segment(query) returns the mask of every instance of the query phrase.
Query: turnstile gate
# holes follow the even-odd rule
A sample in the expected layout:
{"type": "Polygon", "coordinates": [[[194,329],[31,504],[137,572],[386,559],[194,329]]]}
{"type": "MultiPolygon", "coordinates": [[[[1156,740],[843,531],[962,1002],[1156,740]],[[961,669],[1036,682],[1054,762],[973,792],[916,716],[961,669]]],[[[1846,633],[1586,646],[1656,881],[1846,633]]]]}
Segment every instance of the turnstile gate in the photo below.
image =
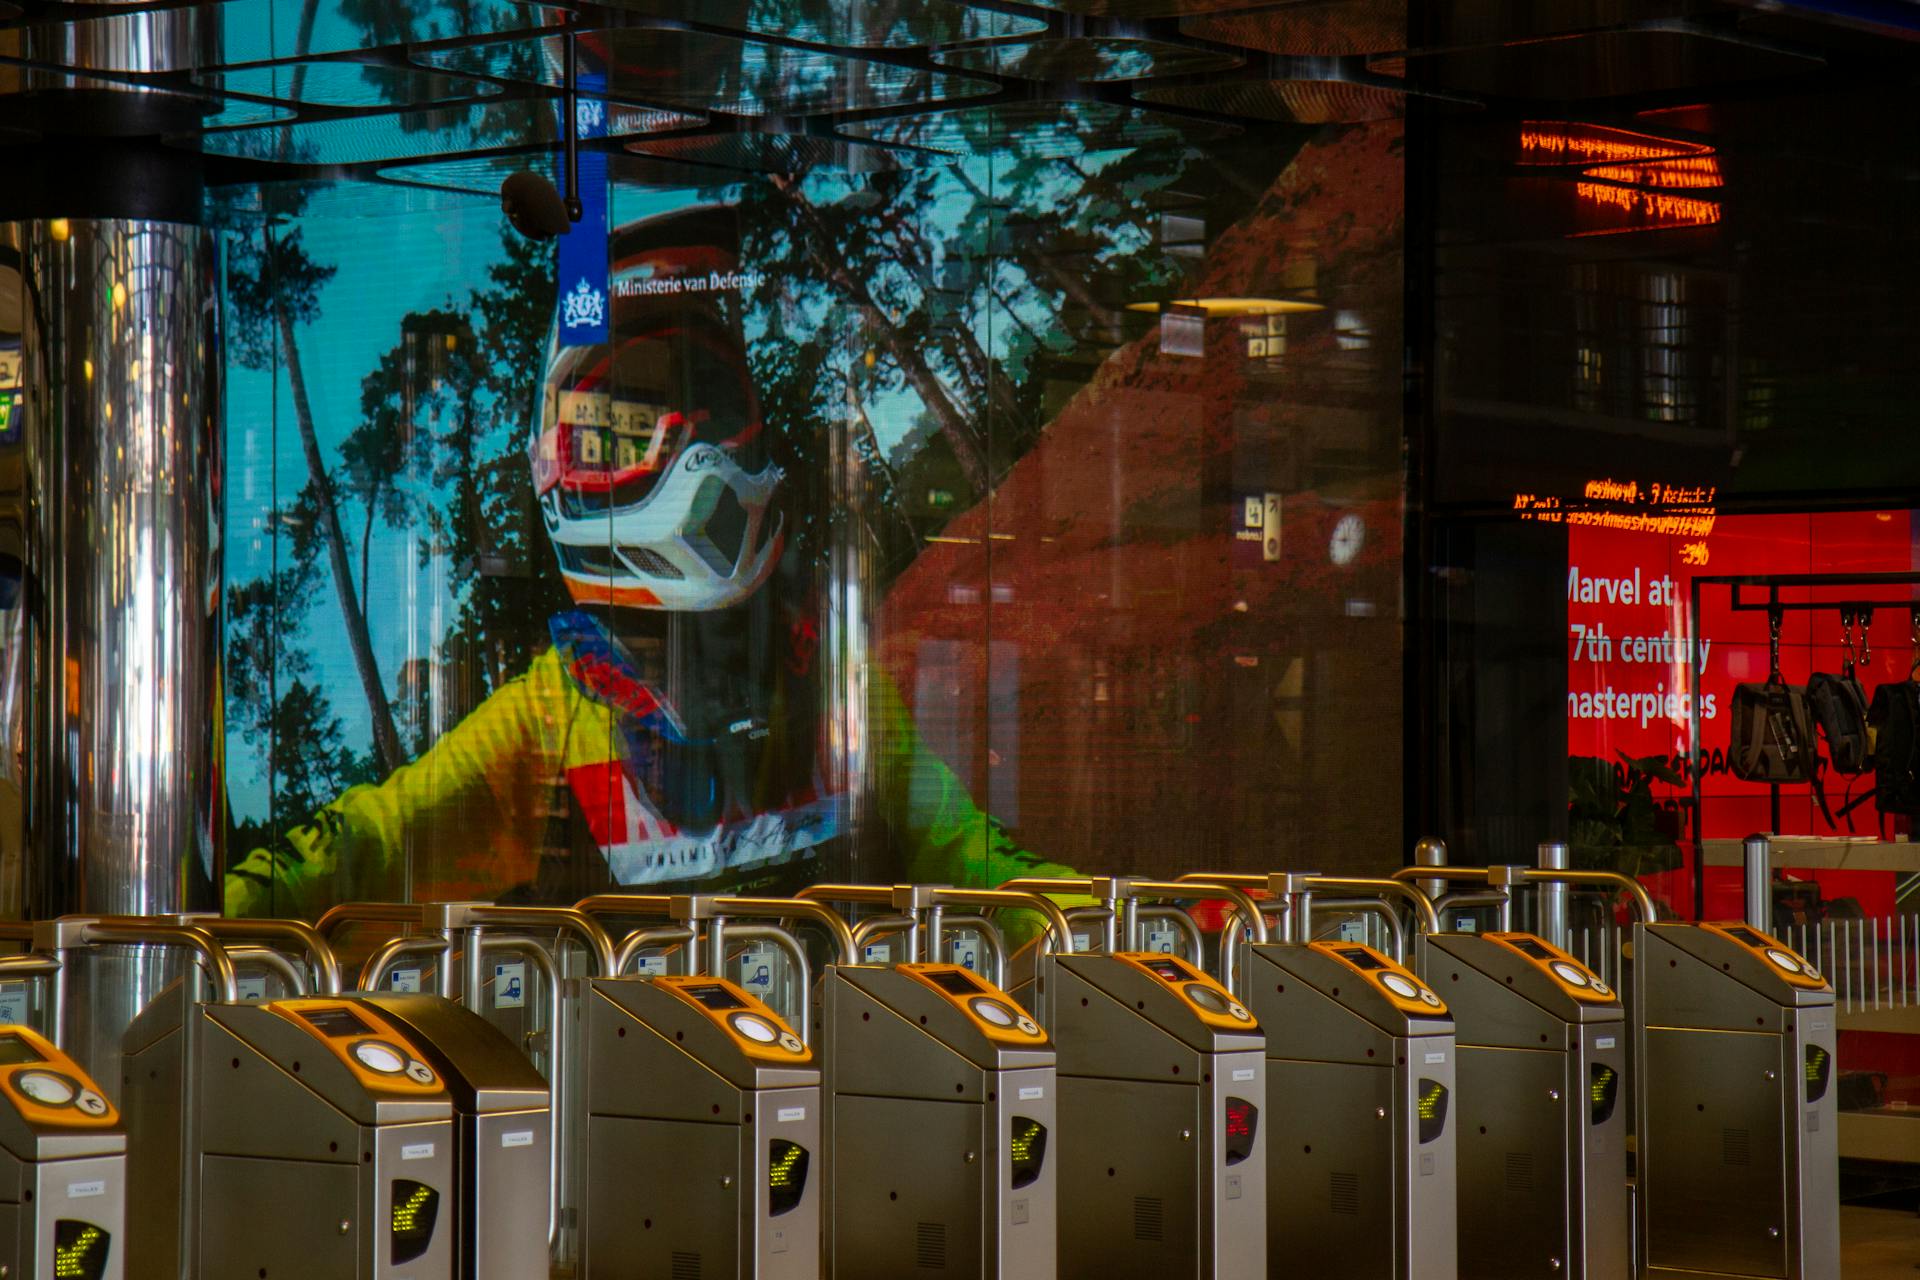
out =
{"type": "Polygon", "coordinates": [[[1348,1275],[1408,1280],[1452,1280],[1456,1273],[1455,1137],[1450,1110],[1455,1089],[1454,1025],[1443,1000],[1411,972],[1368,946],[1319,942],[1259,944],[1248,949],[1245,992],[1267,1038],[1268,1256],[1302,1275],[1348,1275]]]}
{"type": "Polygon", "coordinates": [[[828,1274],[835,1280],[883,1280],[932,1273],[964,1280],[1052,1280],[1056,1275],[1056,1177],[1050,1149],[1056,1130],[1055,1050],[1041,1027],[1004,992],[958,964],[914,963],[886,967],[841,965],[826,969],[819,1017],[829,1174],[825,1225],[828,1274]]]}
{"type": "Polygon", "coordinates": [[[1801,956],[1745,924],[1657,923],[1636,928],[1632,970],[1639,1235],[1642,1277],[1778,1277],[1787,1280],[1834,1280],[1839,1274],[1836,1108],[1834,1090],[1835,1009],[1832,988],[1801,956]]]}
{"type": "Polygon", "coordinates": [[[1531,933],[1428,934],[1422,939],[1422,971],[1433,986],[1442,991],[1455,1022],[1456,1084],[1454,1107],[1458,1169],[1459,1274],[1463,1280],[1505,1280],[1520,1276],[1564,1277],[1568,1280],[1621,1280],[1632,1273],[1626,1156],[1625,1015],[1617,994],[1590,968],[1531,933]]]}
{"type": "Polygon", "coordinates": [[[1267,1161],[1261,1118],[1267,1101],[1265,1042],[1250,1011],[1215,981],[1176,957],[1159,953],[1063,954],[1049,963],[1052,1034],[1058,1055],[1059,1271],[1066,1277],[1192,1277],[1196,1280],[1266,1280],[1267,1161]]]}
{"type": "Polygon", "coordinates": [[[381,993],[359,997],[402,1030],[443,1083],[452,1100],[455,1127],[449,1229],[454,1248],[454,1275],[461,1280],[526,1280],[546,1275],[554,1225],[555,1178],[548,1085],[523,1053],[489,1021],[467,1008],[436,996],[381,993]]]}
{"type": "Polygon", "coordinates": [[[119,1116],[98,1087],[73,1060],[36,1032],[21,1026],[0,1026],[0,1277],[14,1276],[26,1280],[120,1280],[125,1259],[126,1143],[119,1116]]]}
{"type": "Polygon", "coordinates": [[[203,1277],[336,1277],[357,1280],[441,1280],[452,1275],[453,1122],[447,1087],[416,1038],[369,1000],[350,997],[296,998],[261,1004],[188,1004],[177,984],[136,1017],[122,1039],[130,1185],[128,1276],[176,1280],[187,1249],[186,1273],[203,1277]]]}
{"type": "Polygon", "coordinates": [[[654,1276],[780,1280],[812,1280],[820,1275],[820,1075],[811,1050],[777,1014],[729,980],[708,976],[598,979],[592,983],[585,1018],[587,1127],[585,1273],[599,1280],[654,1276]]]}

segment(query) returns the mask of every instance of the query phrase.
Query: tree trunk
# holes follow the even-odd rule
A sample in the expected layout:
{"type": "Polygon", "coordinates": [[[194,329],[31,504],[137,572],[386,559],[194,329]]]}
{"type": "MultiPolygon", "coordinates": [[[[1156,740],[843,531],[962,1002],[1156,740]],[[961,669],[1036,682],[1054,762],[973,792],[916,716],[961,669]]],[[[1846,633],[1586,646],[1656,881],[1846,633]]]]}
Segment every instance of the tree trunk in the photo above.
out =
{"type": "Polygon", "coordinates": [[[816,210],[794,184],[775,183],[805,227],[801,234],[813,263],[856,308],[871,329],[879,335],[887,351],[936,420],[940,431],[978,500],[986,497],[990,487],[990,475],[980,435],[955,405],[943,384],[921,357],[914,344],[888,318],[867,289],[832,252],[827,233],[816,210]]]}
{"type": "MultiPolygon", "coordinates": [[[[369,708],[375,753],[382,776],[389,774],[405,761],[389,701],[371,644],[366,618],[354,585],[348,549],[320,447],[290,314],[277,292],[274,303],[274,315],[285,356],[302,446],[316,500],[320,530],[327,547],[331,572],[349,645],[369,708]]],[[[276,245],[268,232],[268,263],[273,263],[276,245]]]]}

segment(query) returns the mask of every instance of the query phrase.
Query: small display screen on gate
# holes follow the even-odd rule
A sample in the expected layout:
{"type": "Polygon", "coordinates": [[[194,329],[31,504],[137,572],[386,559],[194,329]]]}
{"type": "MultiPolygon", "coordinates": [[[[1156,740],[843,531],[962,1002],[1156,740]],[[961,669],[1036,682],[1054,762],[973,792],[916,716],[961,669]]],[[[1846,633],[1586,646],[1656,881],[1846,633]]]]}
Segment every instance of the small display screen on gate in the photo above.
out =
{"type": "Polygon", "coordinates": [[[1722,926],[1725,933],[1747,946],[1754,948],[1762,948],[1770,944],[1766,940],[1750,929],[1736,925],[1722,926]]]}
{"type": "Polygon", "coordinates": [[[1347,948],[1338,953],[1357,968],[1368,971],[1384,969],[1387,965],[1363,948],[1347,948]]]}
{"type": "Polygon", "coordinates": [[[58,1280],[100,1280],[105,1275],[111,1248],[111,1233],[92,1223],[70,1219],[60,1219],[55,1222],[53,1276],[58,1280]]]}
{"type": "Polygon", "coordinates": [[[343,1007],[301,1010],[301,1017],[328,1038],[341,1038],[373,1034],[374,1029],[351,1009],[343,1007]]]}
{"type": "Polygon", "coordinates": [[[417,1181],[398,1179],[392,1183],[390,1229],[392,1264],[397,1266],[419,1258],[426,1253],[432,1242],[440,1196],[437,1190],[417,1181]]]}
{"type": "Polygon", "coordinates": [[[1438,1139],[1445,1130],[1448,1105],[1449,1091],[1443,1083],[1429,1078],[1423,1078],[1419,1080],[1416,1103],[1419,1137],[1419,1142],[1423,1145],[1438,1139]]]}
{"type": "Polygon", "coordinates": [[[0,1066],[42,1062],[46,1059],[21,1036],[9,1034],[0,1037],[0,1066]]]}
{"type": "Polygon", "coordinates": [[[1045,1126],[1035,1119],[1017,1115],[1012,1117],[1009,1150],[1012,1178],[1011,1185],[1015,1190],[1031,1185],[1039,1179],[1044,1166],[1048,1132],[1045,1126]]]}
{"type": "Polygon", "coordinates": [[[1224,1144],[1225,1164],[1230,1165],[1240,1163],[1249,1157],[1253,1150],[1259,1115],[1257,1105],[1245,1099],[1231,1096],[1226,1099],[1224,1144]]]}
{"type": "Polygon", "coordinates": [[[770,1142],[768,1172],[769,1216],[780,1216],[797,1208],[803,1199],[811,1156],[807,1149],[789,1140],[776,1138],[770,1142]]]}
{"type": "Polygon", "coordinates": [[[1148,970],[1169,983],[1181,983],[1192,980],[1193,975],[1185,972],[1174,962],[1165,960],[1147,962],[1145,966],[1148,970]]]}
{"type": "Polygon", "coordinates": [[[745,1002],[726,987],[716,984],[696,986],[685,986],[680,988],[683,994],[709,1009],[720,1011],[744,1008],[748,1007],[745,1002]]]}
{"type": "Polygon", "coordinates": [[[1511,947],[1532,958],[1545,961],[1557,958],[1536,939],[1524,936],[1513,936],[1505,939],[1511,947]]]}
{"type": "Polygon", "coordinates": [[[957,970],[930,970],[923,975],[936,986],[952,995],[965,996],[979,994],[984,989],[980,984],[965,973],[957,970]]]}

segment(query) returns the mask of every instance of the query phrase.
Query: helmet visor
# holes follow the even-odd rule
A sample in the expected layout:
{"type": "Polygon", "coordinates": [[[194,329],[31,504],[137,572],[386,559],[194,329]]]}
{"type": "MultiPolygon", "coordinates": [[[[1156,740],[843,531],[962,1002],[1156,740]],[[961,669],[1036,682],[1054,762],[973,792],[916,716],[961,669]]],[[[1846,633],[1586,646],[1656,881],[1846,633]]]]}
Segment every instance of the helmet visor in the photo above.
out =
{"type": "Polygon", "coordinates": [[[684,315],[664,318],[640,332],[616,333],[613,345],[573,348],[556,360],[546,392],[543,429],[534,444],[533,471],[538,494],[554,489],[595,506],[626,507],[643,501],[689,446],[705,442],[728,450],[741,468],[755,473],[764,466],[761,423],[738,344],[722,326],[684,315]]]}

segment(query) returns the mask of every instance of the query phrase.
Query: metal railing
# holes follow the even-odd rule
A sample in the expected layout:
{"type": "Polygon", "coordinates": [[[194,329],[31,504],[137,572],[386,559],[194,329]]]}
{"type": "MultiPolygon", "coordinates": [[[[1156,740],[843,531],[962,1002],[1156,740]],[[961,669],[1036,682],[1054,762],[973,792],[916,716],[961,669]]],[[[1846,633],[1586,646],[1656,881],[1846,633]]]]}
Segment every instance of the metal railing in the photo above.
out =
{"type": "Polygon", "coordinates": [[[1778,939],[1810,961],[1834,986],[1838,1011],[1845,1013],[1920,1007],[1920,916],[1898,914],[1876,918],[1838,918],[1787,926],[1774,932],[1778,939]]]}

